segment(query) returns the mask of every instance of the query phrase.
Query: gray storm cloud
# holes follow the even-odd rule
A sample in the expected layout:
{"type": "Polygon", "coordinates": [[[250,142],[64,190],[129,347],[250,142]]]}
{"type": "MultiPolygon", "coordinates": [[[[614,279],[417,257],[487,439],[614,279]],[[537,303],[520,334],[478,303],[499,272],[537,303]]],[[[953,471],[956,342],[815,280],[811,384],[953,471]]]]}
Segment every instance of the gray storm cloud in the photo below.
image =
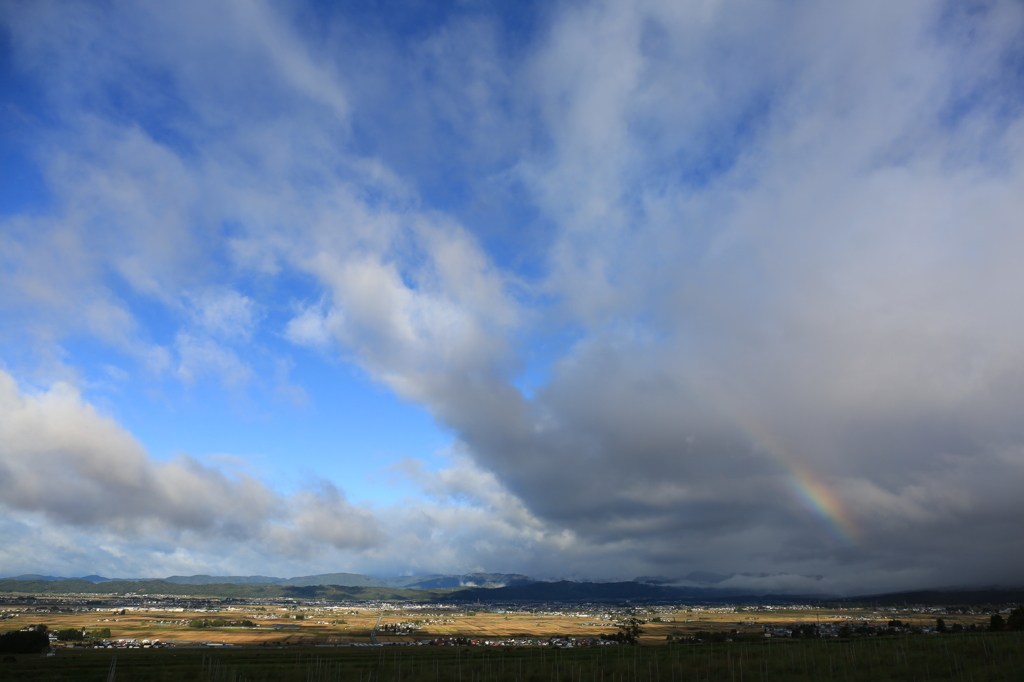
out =
{"type": "MultiPolygon", "coordinates": [[[[873,573],[878,584],[895,584],[909,571],[917,581],[1010,580],[1016,549],[1005,544],[1024,511],[1012,492],[1024,472],[1019,415],[1024,319],[1016,302],[1022,287],[1015,255],[1021,252],[1023,122],[1019,97],[991,84],[1014,78],[1022,16],[1019,6],[997,2],[976,15],[928,3],[822,8],[802,3],[771,14],[724,5],[702,14],[657,3],[618,7],[597,3],[561,12],[531,64],[540,81],[533,93],[554,143],[527,156],[520,167],[542,210],[558,227],[539,289],[558,297],[561,323],[583,329],[550,368],[550,381],[528,401],[508,384],[505,372],[447,365],[439,376],[400,374],[419,383],[418,396],[536,513],[597,543],[637,542],[639,559],[664,571],[687,565],[730,569],[765,563],[790,572],[873,573]],[[847,538],[838,542],[828,527],[844,525],[847,538]],[[820,481],[812,491],[802,471],[820,481]],[[950,545],[972,549],[951,556],[950,545]]],[[[396,357],[375,357],[372,366],[401,370],[396,357]]]]}

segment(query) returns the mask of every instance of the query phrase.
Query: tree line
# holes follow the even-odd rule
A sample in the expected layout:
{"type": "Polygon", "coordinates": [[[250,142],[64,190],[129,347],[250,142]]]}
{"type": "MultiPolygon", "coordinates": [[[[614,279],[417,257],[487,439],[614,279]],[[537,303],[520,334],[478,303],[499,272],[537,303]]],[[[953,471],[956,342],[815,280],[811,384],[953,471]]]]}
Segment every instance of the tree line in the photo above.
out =
{"type": "Polygon", "coordinates": [[[188,622],[188,627],[196,628],[237,627],[255,627],[255,623],[252,620],[228,621],[222,618],[212,620],[206,619],[193,619],[188,622]]]}

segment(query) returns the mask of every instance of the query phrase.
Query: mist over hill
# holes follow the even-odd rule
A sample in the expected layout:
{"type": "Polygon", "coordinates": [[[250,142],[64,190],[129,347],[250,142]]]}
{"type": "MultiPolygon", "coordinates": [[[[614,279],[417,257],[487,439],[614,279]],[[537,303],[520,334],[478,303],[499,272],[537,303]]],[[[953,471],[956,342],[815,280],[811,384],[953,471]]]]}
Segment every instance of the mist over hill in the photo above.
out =
{"type": "Polygon", "coordinates": [[[42,581],[60,581],[72,579],[81,580],[97,583],[111,580],[112,579],[96,575],[91,575],[73,578],[36,574],[20,574],[22,575],[13,576],[9,579],[29,581],[37,580],[42,581]]]}
{"type": "Polygon", "coordinates": [[[681,578],[661,576],[640,576],[633,580],[601,582],[561,580],[543,581],[522,574],[476,573],[450,575],[376,576],[342,572],[284,578],[269,576],[216,576],[212,575],[170,576],[164,579],[112,579],[96,575],[71,578],[39,574],[25,574],[0,580],[0,593],[28,595],[80,594],[85,595],[159,595],[177,597],[256,599],[288,598],[345,601],[367,601],[380,600],[422,602],[436,601],[493,603],[512,602],[607,602],[752,603],[837,602],[883,605],[918,604],[1004,604],[1024,602],[1024,586],[962,586],[860,595],[836,595],[824,590],[771,590],[791,578],[813,581],[817,577],[758,574],[723,574],[692,572],[681,578]]]}
{"type": "Polygon", "coordinates": [[[110,583],[144,583],[148,585],[159,583],[184,586],[237,585],[299,587],[333,586],[422,590],[469,588],[499,588],[512,585],[527,585],[538,581],[528,576],[517,574],[477,573],[450,575],[423,575],[382,577],[340,572],[285,578],[259,575],[243,576],[217,576],[204,574],[188,576],[175,575],[160,579],[114,579],[96,575],[77,577],[66,577],[36,574],[24,574],[5,579],[25,583],[58,583],[78,586],[82,583],[101,584],[110,589],[110,583]]]}
{"type": "Polygon", "coordinates": [[[220,583],[227,584],[271,584],[293,586],[335,585],[349,587],[381,587],[423,589],[435,589],[469,587],[477,587],[488,588],[530,584],[538,581],[527,576],[518,574],[476,573],[456,575],[426,575],[381,577],[342,572],[283,578],[260,576],[214,576],[206,575],[184,576],[171,576],[163,580],[173,583],[192,585],[200,585],[220,583]]]}

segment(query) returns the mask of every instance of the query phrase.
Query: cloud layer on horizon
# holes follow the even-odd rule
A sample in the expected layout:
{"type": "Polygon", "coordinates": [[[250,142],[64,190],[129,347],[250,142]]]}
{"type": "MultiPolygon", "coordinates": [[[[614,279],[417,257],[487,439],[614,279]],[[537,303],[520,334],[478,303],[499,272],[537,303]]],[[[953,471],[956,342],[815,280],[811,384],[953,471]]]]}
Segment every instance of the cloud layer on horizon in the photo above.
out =
{"type": "Polygon", "coordinates": [[[41,537],[40,561],[61,562],[75,532],[102,539],[107,567],[135,553],[131,570],[244,572],[256,560],[296,573],[305,564],[382,572],[491,570],[601,578],[708,571],[827,576],[811,583],[840,591],[935,584],[1012,582],[1024,551],[1011,541],[1024,515],[1024,421],[1024,313],[1021,308],[1024,195],[1024,10],[1013,2],[959,3],[677,3],[565,3],[539,14],[526,34],[496,11],[455,10],[407,33],[344,14],[322,17],[303,4],[215,3],[81,5],[40,3],[3,9],[13,69],[40,84],[19,106],[40,139],[29,147],[51,197],[43,209],[8,213],[0,223],[0,291],[0,344],[0,466],[11,537],[41,537]],[[230,395],[255,395],[290,365],[281,344],[350,363],[454,432],[452,467],[438,473],[407,461],[393,471],[418,488],[419,497],[380,508],[347,501],[344,481],[315,481],[293,492],[192,457],[163,462],[69,386],[89,381],[66,346],[83,336],[115,353],[124,373],[155,382],[212,383],[230,395]],[[227,539],[237,548],[214,560],[227,539]]]}

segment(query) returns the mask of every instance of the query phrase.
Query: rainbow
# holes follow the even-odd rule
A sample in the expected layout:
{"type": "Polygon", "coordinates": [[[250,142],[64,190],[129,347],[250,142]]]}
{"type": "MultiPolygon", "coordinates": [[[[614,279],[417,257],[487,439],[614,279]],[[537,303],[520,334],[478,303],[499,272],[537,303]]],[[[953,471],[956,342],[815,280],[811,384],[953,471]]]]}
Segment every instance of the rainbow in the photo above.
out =
{"type": "Polygon", "coordinates": [[[828,484],[824,481],[791,450],[783,446],[773,432],[755,420],[742,415],[739,409],[731,409],[731,404],[720,391],[704,386],[704,396],[717,396],[717,406],[738,425],[757,448],[769,454],[784,467],[789,476],[789,488],[795,498],[823,525],[827,532],[841,544],[849,546],[858,546],[861,542],[861,531],[841,500],[828,484]]]}
{"type": "Polygon", "coordinates": [[[786,469],[789,475],[789,487],[795,498],[818,519],[830,534],[840,543],[851,546],[859,545],[861,537],[860,530],[842,501],[835,493],[830,486],[817,475],[790,450],[782,446],[774,435],[763,426],[755,424],[749,420],[736,421],[757,446],[770,454],[786,469]]]}
{"type": "Polygon", "coordinates": [[[846,508],[830,487],[804,465],[790,461],[786,464],[792,472],[791,489],[796,497],[802,501],[805,507],[815,514],[841,543],[853,546],[860,543],[860,531],[846,508]]]}

